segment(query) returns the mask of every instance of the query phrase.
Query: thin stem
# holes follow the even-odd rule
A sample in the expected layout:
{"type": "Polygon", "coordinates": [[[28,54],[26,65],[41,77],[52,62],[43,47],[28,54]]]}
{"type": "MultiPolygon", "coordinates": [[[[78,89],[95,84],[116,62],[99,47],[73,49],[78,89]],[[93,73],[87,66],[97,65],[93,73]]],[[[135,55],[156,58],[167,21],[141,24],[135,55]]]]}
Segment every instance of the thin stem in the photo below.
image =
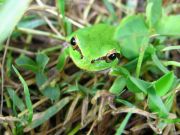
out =
{"type": "Polygon", "coordinates": [[[60,40],[65,40],[65,37],[61,35],[56,35],[49,32],[48,32],[37,30],[26,28],[18,27],[17,29],[22,32],[29,34],[37,35],[46,36],[50,38],[54,38],[60,40]]]}
{"type": "Polygon", "coordinates": [[[176,45],[178,46],[170,46],[166,47],[163,49],[161,50],[164,51],[176,50],[180,49],[180,45],[176,45]]]}
{"type": "Polygon", "coordinates": [[[2,61],[1,74],[1,99],[0,112],[1,116],[2,115],[3,103],[3,99],[4,85],[4,66],[6,58],[6,56],[9,44],[10,40],[10,36],[7,40],[5,47],[4,53],[2,61]]]}
{"type": "Polygon", "coordinates": [[[173,66],[180,67],[180,62],[174,61],[163,61],[162,63],[166,66],[172,65],[173,66]]]}

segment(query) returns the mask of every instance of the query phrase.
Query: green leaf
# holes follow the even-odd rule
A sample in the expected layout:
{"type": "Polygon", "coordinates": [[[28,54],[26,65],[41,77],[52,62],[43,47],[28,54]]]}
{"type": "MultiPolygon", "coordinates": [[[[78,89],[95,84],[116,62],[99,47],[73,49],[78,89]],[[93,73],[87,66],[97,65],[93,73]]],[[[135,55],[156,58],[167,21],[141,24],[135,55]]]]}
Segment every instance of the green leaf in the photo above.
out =
{"type": "Polygon", "coordinates": [[[37,72],[38,70],[37,64],[31,59],[28,57],[24,55],[21,55],[20,57],[15,60],[17,61],[15,61],[17,65],[22,67],[27,70],[30,70],[34,72],[37,72]]]}
{"type": "Polygon", "coordinates": [[[160,97],[160,95],[159,97],[156,93],[156,91],[153,85],[152,85],[148,88],[147,93],[148,91],[148,107],[149,107],[151,111],[156,113],[161,117],[166,118],[168,115],[168,111],[166,107],[160,97]]]}
{"type": "Polygon", "coordinates": [[[162,35],[176,36],[180,37],[180,25],[178,25],[180,21],[180,15],[172,15],[170,16],[165,16],[162,18],[161,19],[156,26],[156,33],[162,35]]]}
{"type": "Polygon", "coordinates": [[[163,65],[162,64],[161,62],[155,53],[154,52],[151,56],[152,59],[155,65],[164,73],[168,73],[169,72],[167,68],[163,65]]]}
{"type": "Polygon", "coordinates": [[[148,29],[145,22],[144,17],[140,15],[135,15],[137,16],[129,16],[122,20],[117,28],[115,32],[114,38],[120,42],[120,45],[122,49],[121,51],[123,56],[124,56],[129,59],[132,59],[138,56],[140,51],[141,46],[144,45],[144,38],[148,38],[148,29]]]}
{"type": "Polygon", "coordinates": [[[29,90],[27,84],[16,68],[12,65],[13,68],[16,74],[18,75],[19,79],[21,82],[23,86],[25,95],[25,99],[26,105],[28,109],[28,114],[29,112],[28,117],[28,121],[31,122],[32,121],[33,113],[33,109],[31,100],[29,90]]]}
{"type": "Polygon", "coordinates": [[[42,91],[43,95],[51,99],[52,100],[58,100],[60,96],[60,89],[57,87],[53,87],[49,86],[47,87],[43,90],[42,91]]]}
{"type": "Polygon", "coordinates": [[[30,124],[25,127],[24,131],[26,131],[26,132],[31,130],[37,127],[45,122],[58,112],[64,107],[68,104],[71,99],[70,97],[66,97],[64,98],[59,101],[54,105],[46,110],[46,111],[36,114],[37,115],[39,116],[35,119],[33,119],[33,120],[30,124]]]}
{"type": "Polygon", "coordinates": [[[69,48],[65,48],[65,49],[61,51],[61,53],[58,58],[58,62],[56,66],[59,71],[62,71],[64,67],[66,60],[69,55],[68,52],[69,54],[69,48]]]}
{"type": "Polygon", "coordinates": [[[162,0],[148,0],[148,3],[146,9],[146,13],[147,21],[149,25],[150,28],[153,28],[157,23],[160,19],[162,15],[162,0]]]}
{"type": "Polygon", "coordinates": [[[1,22],[0,33],[0,43],[2,43],[11,33],[23,15],[28,7],[28,6],[32,0],[22,0],[20,3],[15,0],[5,0],[1,6],[0,4],[0,18],[1,22]]]}
{"type": "Polygon", "coordinates": [[[127,86],[129,90],[135,93],[140,92],[142,92],[146,94],[147,92],[147,90],[150,85],[150,83],[148,82],[146,82],[137,78],[130,76],[127,81],[127,86]]]}
{"type": "Polygon", "coordinates": [[[130,73],[126,68],[122,67],[114,67],[116,68],[113,67],[110,72],[110,75],[119,76],[120,75],[124,75],[122,76],[126,77],[130,76],[130,73]]]}
{"type": "Polygon", "coordinates": [[[163,96],[170,90],[171,90],[172,87],[175,81],[175,76],[173,72],[170,72],[166,74],[156,81],[153,82],[153,83],[155,87],[156,92],[158,96],[163,96]]]}
{"type": "Polygon", "coordinates": [[[20,100],[20,98],[12,88],[7,88],[8,93],[13,103],[13,105],[14,103],[16,107],[21,111],[25,110],[25,106],[22,100],[21,98],[20,100]]]}
{"type": "Polygon", "coordinates": [[[126,84],[126,80],[127,82],[126,78],[122,77],[117,77],[113,83],[113,84],[109,90],[109,92],[114,93],[112,94],[117,94],[117,95],[121,93],[121,92],[125,86],[126,84]]]}
{"type": "Polygon", "coordinates": [[[37,72],[35,77],[36,83],[39,88],[48,80],[47,76],[43,73],[41,72],[37,72]]]}
{"type": "Polygon", "coordinates": [[[173,118],[169,119],[164,119],[163,121],[167,123],[171,123],[175,124],[176,123],[180,123],[180,118],[176,118],[172,119],[173,118]]]}
{"type": "Polygon", "coordinates": [[[45,67],[47,64],[49,60],[48,56],[46,54],[42,53],[38,53],[36,57],[36,62],[38,66],[40,71],[42,71],[46,68],[45,67]]]}
{"type": "Polygon", "coordinates": [[[168,111],[170,111],[172,107],[175,96],[175,94],[173,93],[169,95],[169,98],[168,96],[164,103],[168,111]]]}

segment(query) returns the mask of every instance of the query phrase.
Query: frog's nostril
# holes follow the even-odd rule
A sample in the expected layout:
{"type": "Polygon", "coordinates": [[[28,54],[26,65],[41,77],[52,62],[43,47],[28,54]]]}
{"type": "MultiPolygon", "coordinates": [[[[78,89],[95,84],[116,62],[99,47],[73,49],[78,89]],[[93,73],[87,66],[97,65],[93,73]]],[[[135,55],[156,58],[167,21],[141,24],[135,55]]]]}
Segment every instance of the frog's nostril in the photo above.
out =
{"type": "Polygon", "coordinates": [[[95,61],[96,60],[91,60],[91,63],[94,63],[95,61]]]}
{"type": "Polygon", "coordinates": [[[79,58],[83,59],[83,57],[82,53],[80,53],[81,57],[79,58]]]}

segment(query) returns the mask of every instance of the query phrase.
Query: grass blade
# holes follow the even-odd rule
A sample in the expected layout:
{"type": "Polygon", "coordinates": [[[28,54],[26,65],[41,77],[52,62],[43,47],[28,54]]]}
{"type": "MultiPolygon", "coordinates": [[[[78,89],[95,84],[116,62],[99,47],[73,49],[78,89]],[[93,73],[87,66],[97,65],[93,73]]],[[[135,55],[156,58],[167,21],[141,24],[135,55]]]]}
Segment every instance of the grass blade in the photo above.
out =
{"type": "Polygon", "coordinates": [[[12,88],[7,88],[8,93],[13,103],[14,104],[15,104],[17,108],[21,111],[23,111],[25,108],[25,106],[22,100],[16,93],[12,88]]]}
{"type": "Polygon", "coordinates": [[[120,126],[117,130],[115,134],[116,135],[121,135],[123,133],[123,129],[124,131],[126,124],[127,126],[128,121],[130,118],[132,114],[131,110],[129,113],[128,111],[128,113],[123,121],[120,126]]]}
{"type": "Polygon", "coordinates": [[[27,106],[29,112],[28,117],[28,121],[31,122],[32,120],[33,115],[33,111],[32,102],[31,102],[29,90],[27,85],[25,81],[16,68],[12,65],[13,68],[15,72],[18,76],[18,77],[22,84],[24,89],[25,97],[26,106],[27,106]]]}
{"type": "Polygon", "coordinates": [[[70,97],[68,97],[61,99],[61,100],[51,107],[46,110],[46,111],[36,114],[36,119],[34,119],[27,127],[26,126],[24,130],[26,131],[30,131],[31,129],[35,128],[40,125],[46,121],[59,111],[65,106],[68,104],[71,99],[70,97]]]}

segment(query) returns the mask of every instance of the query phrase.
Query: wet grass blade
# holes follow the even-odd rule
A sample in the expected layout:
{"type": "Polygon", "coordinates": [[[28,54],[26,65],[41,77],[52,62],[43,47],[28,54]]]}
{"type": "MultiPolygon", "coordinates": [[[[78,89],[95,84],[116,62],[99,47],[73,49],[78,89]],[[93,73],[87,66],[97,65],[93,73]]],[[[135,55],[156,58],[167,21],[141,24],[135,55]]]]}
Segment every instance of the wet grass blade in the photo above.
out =
{"type": "Polygon", "coordinates": [[[33,115],[33,111],[32,102],[31,102],[29,90],[27,84],[21,75],[16,68],[12,65],[13,68],[15,72],[18,76],[18,77],[22,84],[24,89],[25,99],[26,105],[28,109],[28,113],[29,111],[28,116],[28,121],[31,122],[32,120],[33,115]]]}

